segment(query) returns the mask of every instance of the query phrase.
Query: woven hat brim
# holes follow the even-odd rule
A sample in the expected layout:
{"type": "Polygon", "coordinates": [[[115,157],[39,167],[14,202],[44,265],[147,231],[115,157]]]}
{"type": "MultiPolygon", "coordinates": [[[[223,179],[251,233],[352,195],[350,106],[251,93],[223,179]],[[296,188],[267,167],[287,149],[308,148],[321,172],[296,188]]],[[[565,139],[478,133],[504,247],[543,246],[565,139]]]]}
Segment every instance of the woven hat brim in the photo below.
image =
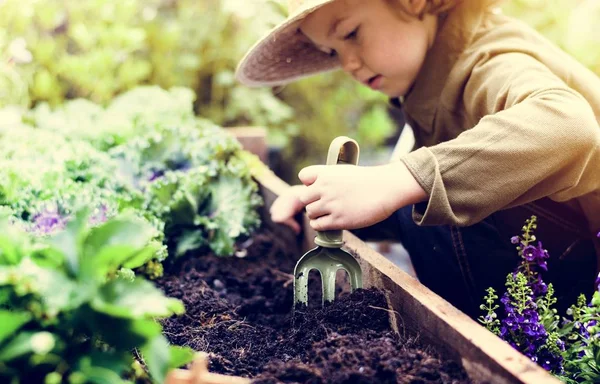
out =
{"type": "Polygon", "coordinates": [[[319,50],[304,36],[298,30],[303,19],[309,14],[332,0],[328,0],[318,5],[307,9],[297,15],[287,19],[268,33],[252,47],[240,62],[236,70],[236,79],[242,83],[251,87],[284,85],[293,81],[321,72],[329,71],[339,68],[339,60],[319,50]]]}

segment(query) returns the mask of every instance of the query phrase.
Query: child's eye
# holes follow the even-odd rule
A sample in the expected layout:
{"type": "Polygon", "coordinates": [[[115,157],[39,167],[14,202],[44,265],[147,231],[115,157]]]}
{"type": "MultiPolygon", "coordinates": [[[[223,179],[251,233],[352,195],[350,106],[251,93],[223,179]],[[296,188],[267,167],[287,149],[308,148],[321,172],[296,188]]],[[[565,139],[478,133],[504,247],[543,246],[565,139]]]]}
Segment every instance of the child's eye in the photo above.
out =
{"type": "Polygon", "coordinates": [[[359,29],[358,27],[346,35],[344,36],[344,40],[348,40],[353,39],[357,37],[358,29],[359,29]]]}

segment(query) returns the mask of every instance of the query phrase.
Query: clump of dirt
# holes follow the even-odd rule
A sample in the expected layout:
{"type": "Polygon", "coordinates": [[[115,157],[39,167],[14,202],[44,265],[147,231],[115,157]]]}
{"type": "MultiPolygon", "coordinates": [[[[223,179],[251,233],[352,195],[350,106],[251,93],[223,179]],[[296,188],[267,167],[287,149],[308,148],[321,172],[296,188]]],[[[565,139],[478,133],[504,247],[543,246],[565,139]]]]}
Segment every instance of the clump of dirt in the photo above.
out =
{"type": "Polygon", "coordinates": [[[211,255],[183,259],[168,269],[158,284],[168,296],[182,299],[186,308],[186,314],[162,321],[164,333],[172,344],[189,346],[195,350],[211,352],[210,370],[214,372],[253,378],[253,382],[263,384],[292,383],[470,383],[460,364],[440,359],[433,351],[411,339],[403,339],[392,331],[389,325],[387,303],[382,291],[374,289],[360,289],[352,293],[339,290],[338,299],[320,308],[320,283],[311,272],[309,287],[309,307],[298,307],[293,311],[293,266],[300,255],[279,243],[273,234],[263,231],[245,245],[246,258],[218,258],[211,255]]]}

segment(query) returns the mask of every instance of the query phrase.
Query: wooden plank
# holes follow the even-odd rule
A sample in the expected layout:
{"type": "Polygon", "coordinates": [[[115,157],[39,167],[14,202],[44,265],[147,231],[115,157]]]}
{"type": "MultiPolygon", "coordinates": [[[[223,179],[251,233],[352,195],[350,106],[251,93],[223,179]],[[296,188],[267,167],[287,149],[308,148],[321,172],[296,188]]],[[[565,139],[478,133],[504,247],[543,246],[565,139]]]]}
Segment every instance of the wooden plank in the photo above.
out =
{"type": "Polygon", "coordinates": [[[203,352],[197,353],[190,370],[184,369],[175,369],[170,371],[166,377],[165,384],[250,384],[251,380],[246,378],[213,373],[208,370],[208,354],[203,352]]]}
{"type": "Polygon", "coordinates": [[[418,334],[428,342],[436,346],[450,357],[462,362],[472,380],[495,383],[506,383],[557,384],[562,383],[546,371],[503,341],[402,270],[346,230],[344,234],[345,248],[359,259],[363,270],[365,287],[373,286],[389,291],[388,300],[392,309],[398,313],[392,314],[399,330],[405,329],[409,332],[418,334]]]}
{"type": "Polygon", "coordinates": [[[263,163],[267,163],[268,159],[267,132],[266,128],[255,126],[249,126],[245,127],[234,127],[226,128],[225,130],[234,136],[241,144],[244,149],[258,156],[263,163]]]}
{"type": "MultiPolygon", "coordinates": [[[[476,382],[499,384],[512,383],[535,384],[558,384],[562,383],[536,364],[490,332],[392,263],[348,231],[344,231],[345,249],[355,256],[359,261],[363,270],[364,287],[376,287],[386,291],[390,309],[390,320],[395,332],[417,335],[425,341],[435,346],[446,356],[462,363],[470,378],[476,382]]],[[[260,184],[267,207],[271,205],[275,198],[286,191],[289,186],[279,178],[266,167],[256,171],[255,177],[260,184]]],[[[302,242],[304,250],[313,247],[314,232],[308,225],[308,221],[305,216],[302,242]]]]}

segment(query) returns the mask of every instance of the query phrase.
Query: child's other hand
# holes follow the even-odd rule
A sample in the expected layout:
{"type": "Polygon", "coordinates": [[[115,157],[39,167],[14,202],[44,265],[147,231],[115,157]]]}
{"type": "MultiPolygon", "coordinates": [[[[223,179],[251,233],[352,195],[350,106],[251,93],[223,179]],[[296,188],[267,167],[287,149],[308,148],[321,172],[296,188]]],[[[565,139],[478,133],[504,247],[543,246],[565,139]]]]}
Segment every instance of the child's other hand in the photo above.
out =
{"type": "Polygon", "coordinates": [[[318,231],[341,229],[353,229],[367,227],[383,220],[403,206],[425,200],[426,194],[403,163],[397,162],[379,166],[367,167],[348,165],[325,166],[321,165],[307,167],[301,170],[298,176],[307,187],[300,191],[299,199],[302,205],[306,205],[306,211],[312,228],[318,231]]]}
{"type": "Polygon", "coordinates": [[[304,185],[297,185],[289,188],[287,192],[279,196],[273,203],[270,209],[271,219],[276,223],[280,223],[288,226],[294,230],[296,234],[300,233],[301,228],[299,223],[294,218],[295,215],[303,209],[305,205],[299,200],[299,196],[302,190],[306,188],[304,185]]]}

